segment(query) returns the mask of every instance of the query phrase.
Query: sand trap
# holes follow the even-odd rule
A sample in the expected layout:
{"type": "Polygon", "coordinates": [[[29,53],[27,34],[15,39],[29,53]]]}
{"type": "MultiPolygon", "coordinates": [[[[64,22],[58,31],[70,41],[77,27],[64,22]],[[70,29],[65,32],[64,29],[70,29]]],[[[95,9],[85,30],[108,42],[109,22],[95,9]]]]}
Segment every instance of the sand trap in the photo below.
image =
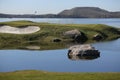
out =
{"type": "Polygon", "coordinates": [[[8,26],[0,26],[0,33],[5,33],[18,34],[27,34],[34,33],[40,30],[41,29],[37,26],[28,26],[23,28],[19,28],[8,26]]]}

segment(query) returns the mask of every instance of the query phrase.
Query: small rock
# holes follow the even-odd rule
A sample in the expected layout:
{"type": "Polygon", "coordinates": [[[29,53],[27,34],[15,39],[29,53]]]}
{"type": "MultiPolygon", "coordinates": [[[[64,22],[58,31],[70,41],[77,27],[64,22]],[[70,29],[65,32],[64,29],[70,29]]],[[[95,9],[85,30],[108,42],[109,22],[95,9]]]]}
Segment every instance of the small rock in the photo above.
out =
{"type": "Polygon", "coordinates": [[[61,39],[57,38],[53,39],[53,42],[61,42],[61,39]]]}
{"type": "Polygon", "coordinates": [[[93,36],[93,40],[99,41],[103,39],[103,36],[101,34],[97,34],[93,36]]]}
{"type": "Polygon", "coordinates": [[[82,31],[79,35],[75,35],[74,40],[78,43],[85,43],[83,42],[87,41],[88,38],[86,36],[82,31]]]}

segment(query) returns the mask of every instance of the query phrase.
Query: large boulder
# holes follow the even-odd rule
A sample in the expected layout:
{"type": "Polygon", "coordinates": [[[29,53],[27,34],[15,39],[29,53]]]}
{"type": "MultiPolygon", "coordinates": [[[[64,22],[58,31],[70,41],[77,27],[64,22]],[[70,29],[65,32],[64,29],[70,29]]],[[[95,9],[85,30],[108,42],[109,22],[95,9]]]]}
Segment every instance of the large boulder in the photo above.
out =
{"type": "Polygon", "coordinates": [[[70,55],[79,56],[100,56],[100,52],[93,47],[89,44],[85,44],[83,45],[76,45],[69,48],[68,53],[69,57],[70,55]]]}
{"type": "Polygon", "coordinates": [[[76,29],[68,31],[67,30],[64,34],[64,36],[71,38],[76,42],[80,43],[84,43],[88,38],[87,37],[84,33],[79,31],[76,29]]]}
{"type": "Polygon", "coordinates": [[[65,36],[67,36],[73,38],[76,36],[74,35],[79,35],[80,33],[81,32],[76,29],[72,30],[70,30],[65,32],[64,35],[65,36]]]}

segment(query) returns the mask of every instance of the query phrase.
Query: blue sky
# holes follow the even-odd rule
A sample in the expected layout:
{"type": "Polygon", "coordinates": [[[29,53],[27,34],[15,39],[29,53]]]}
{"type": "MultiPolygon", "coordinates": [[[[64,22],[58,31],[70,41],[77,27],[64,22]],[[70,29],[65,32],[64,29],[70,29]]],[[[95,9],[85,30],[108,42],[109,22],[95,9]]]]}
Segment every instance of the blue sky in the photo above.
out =
{"type": "Polygon", "coordinates": [[[61,11],[65,9],[70,9],[74,7],[99,7],[103,9],[105,9],[111,11],[120,11],[120,0],[0,0],[0,13],[4,13],[17,14],[33,14],[36,10],[37,12],[37,14],[42,14],[55,13],[55,14],[60,12],[61,11]]]}

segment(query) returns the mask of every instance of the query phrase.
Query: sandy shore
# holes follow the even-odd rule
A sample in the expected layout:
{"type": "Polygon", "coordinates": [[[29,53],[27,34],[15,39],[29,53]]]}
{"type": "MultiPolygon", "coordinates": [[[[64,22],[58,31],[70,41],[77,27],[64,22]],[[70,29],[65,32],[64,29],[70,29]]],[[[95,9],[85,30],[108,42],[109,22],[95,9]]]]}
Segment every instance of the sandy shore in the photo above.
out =
{"type": "Polygon", "coordinates": [[[36,26],[29,26],[22,28],[18,28],[10,26],[0,26],[0,33],[5,33],[18,34],[27,34],[34,33],[40,30],[40,27],[36,26]]]}

